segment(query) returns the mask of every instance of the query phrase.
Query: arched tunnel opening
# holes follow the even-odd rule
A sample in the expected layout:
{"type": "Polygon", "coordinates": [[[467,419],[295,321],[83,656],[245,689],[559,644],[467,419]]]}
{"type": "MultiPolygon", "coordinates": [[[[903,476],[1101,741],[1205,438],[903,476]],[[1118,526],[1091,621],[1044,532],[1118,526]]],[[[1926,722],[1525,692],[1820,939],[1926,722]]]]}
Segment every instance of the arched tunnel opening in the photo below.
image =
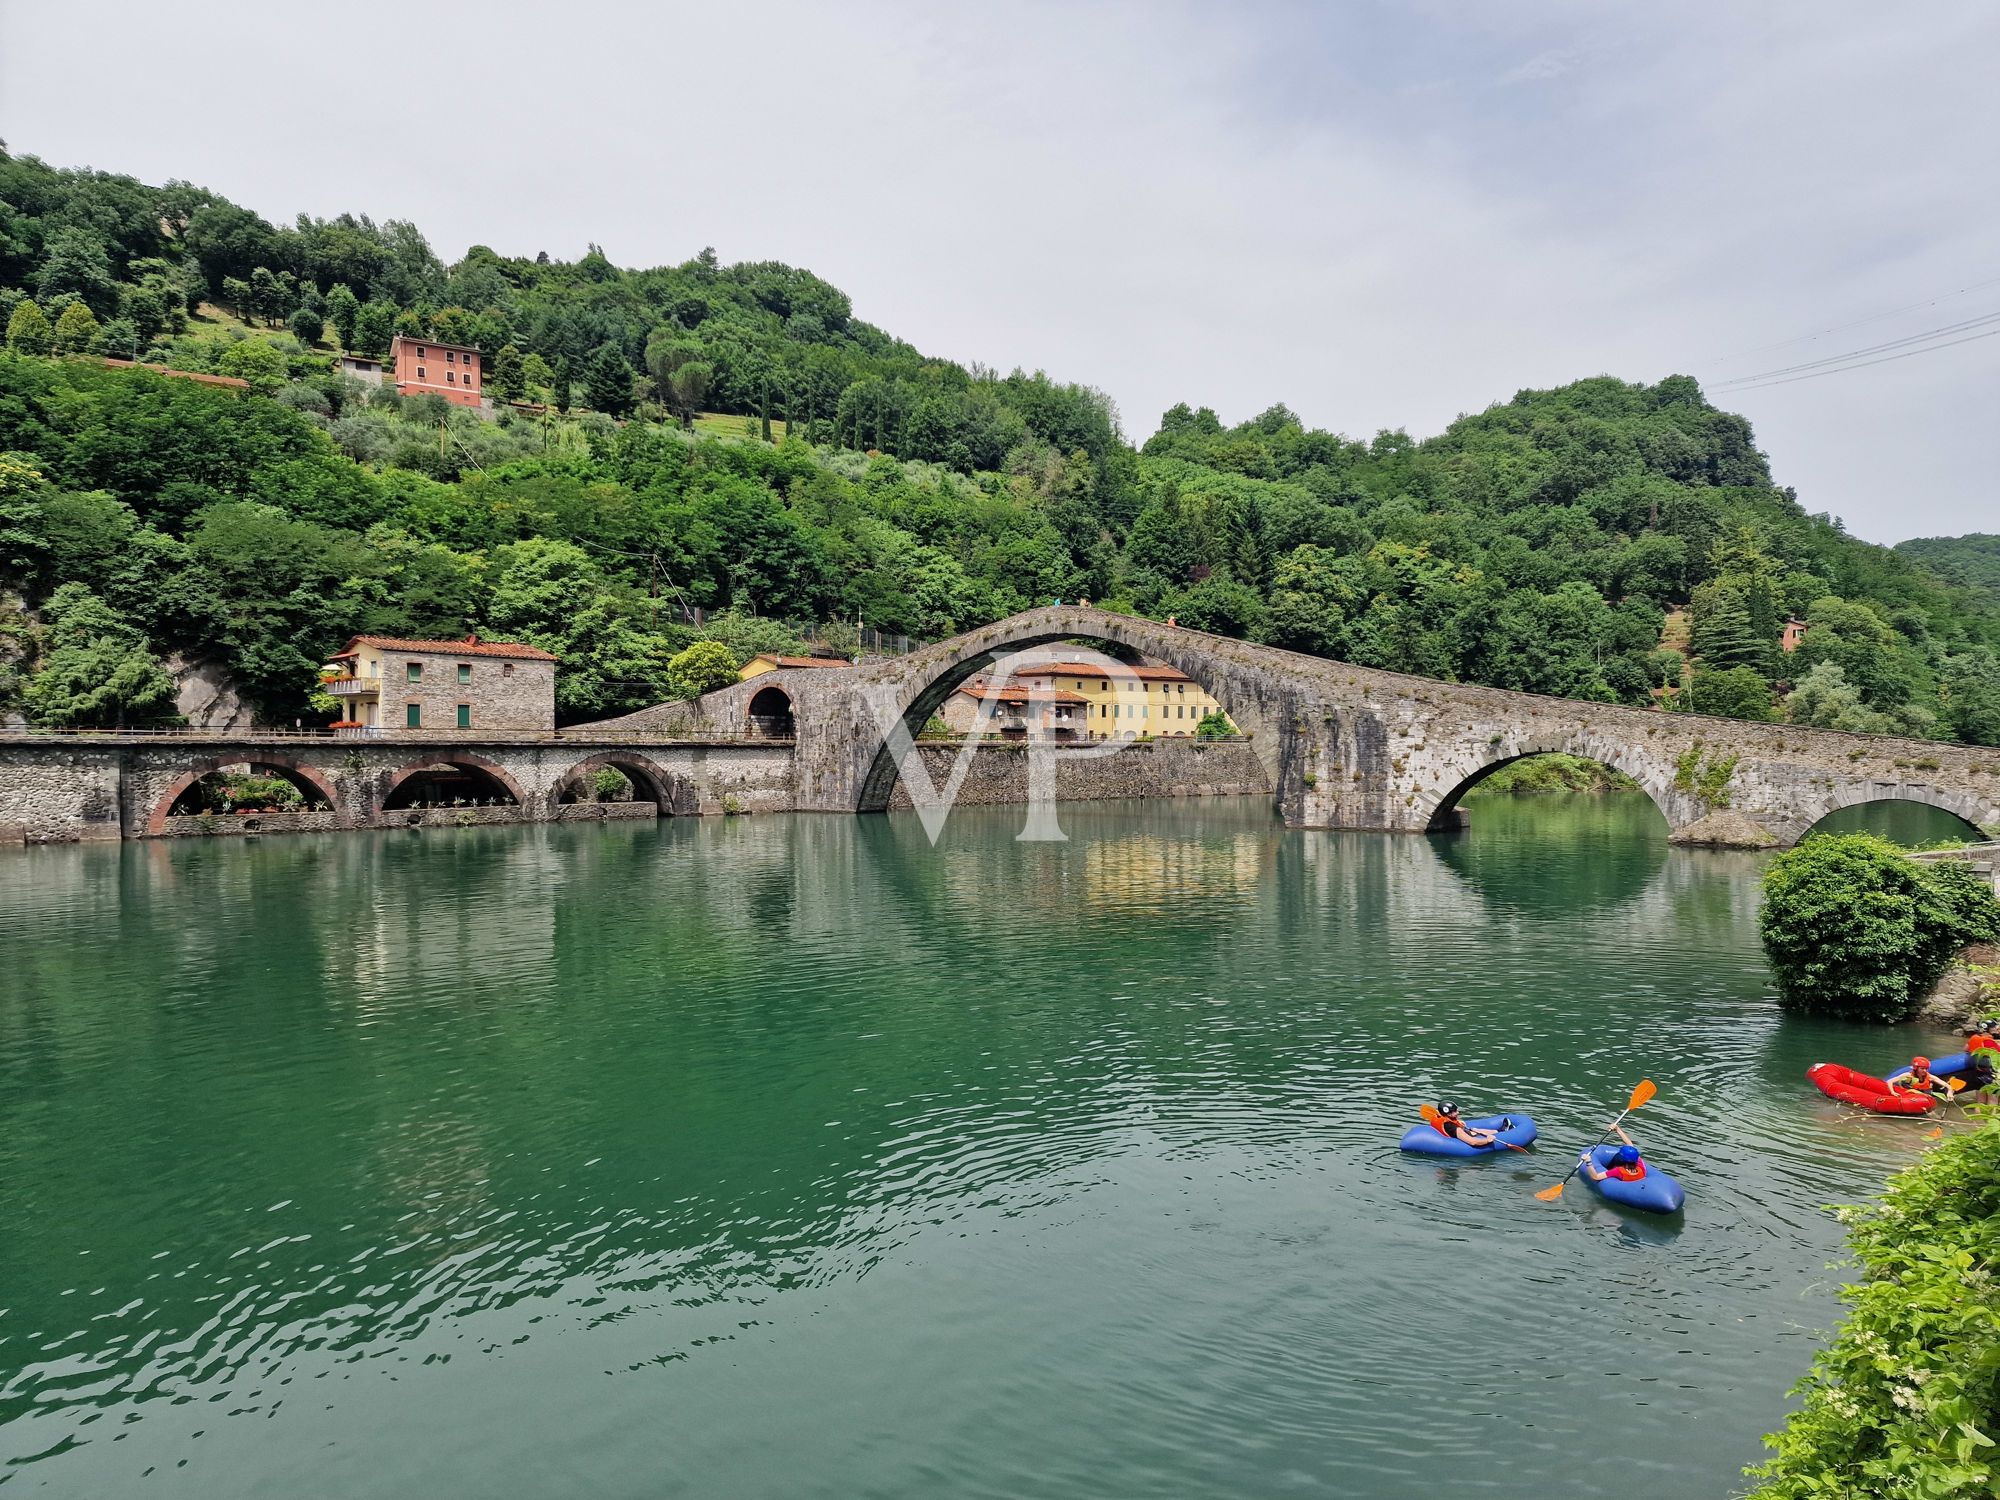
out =
{"type": "Polygon", "coordinates": [[[1617,795],[1641,797],[1654,808],[1662,834],[1668,827],[1667,816],[1643,785],[1605,760],[1561,751],[1531,751],[1500,756],[1463,779],[1439,801],[1427,825],[1428,833],[1450,832],[1468,827],[1480,800],[1492,798],[1532,798],[1583,795],[1617,795]],[[1465,806],[1470,798],[1476,807],[1465,806]]]}
{"type": "Polygon", "coordinates": [[[218,766],[199,777],[175,796],[167,811],[168,816],[245,811],[276,812],[326,811],[333,806],[323,790],[293,767],[266,761],[251,760],[218,766]]]}
{"type": "Polygon", "coordinates": [[[418,767],[403,777],[383,803],[383,811],[444,807],[517,806],[517,800],[504,782],[490,771],[478,766],[453,762],[418,767]]]}
{"type": "Polygon", "coordinates": [[[1869,833],[1906,848],[1987,842],[1991,837],[1976,824],[1957,813],[1924,801],[1902,798],[1880,798],[1852,803],[1825,814],[1808,828],[1801,839],[1834,834],[1869,833]]]}
{"type": "Polygon", "coordinates": [[[795,738],[796,726],[792,699],[781,689],[771,685],[760,690],[751,698],[747,711],[748,729],[754,735],[775,738],[795,738]]]}
{"type": "Polygon", "coordinates": [[[631,760],[620,758],[607,758],[576,767],[564,777],[555,790],[554,800],[558,805],[650,803],[665,817],[676,811],[670,791],[651,770],[631,760]]]}
{"type": "MultiPolygon", "coordinates": [[[[1192,671],[1121,642],[1085,636],[1060,636],[998,646],[951,663],[909,700],[901,720],[912,741],[1041,741],[1056,747],[1252,738],[1234,716],[1238,709],[1204,684],[1198,662],[1192,671]]],[[[886,739],[878,748],[864,778],[858,811],[881,811],[889,807],[902,771],[886,739]]],[[[1264,764],[1264,791],[1276,783],[1276,770],[1264,753],[1275,754],[1275,742],[1266,737],[1255,747],[1264,764]]]]}

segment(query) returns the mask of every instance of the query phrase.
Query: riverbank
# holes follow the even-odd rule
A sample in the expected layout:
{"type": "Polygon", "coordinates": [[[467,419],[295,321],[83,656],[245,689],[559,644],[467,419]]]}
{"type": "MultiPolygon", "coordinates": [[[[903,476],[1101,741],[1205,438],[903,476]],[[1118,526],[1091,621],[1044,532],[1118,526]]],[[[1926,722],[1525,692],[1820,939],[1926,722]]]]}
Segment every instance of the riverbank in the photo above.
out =
{"type": "Polygon", "coordinates": [[[1848,1316],[1794,1392],[1804,1403],[1767,1442],[1776,1456],[1746,1473],[1764,1481],[1749,1500],[1816,1500],[1824,1496],[1906,1495],[1938,1500],[1974,1500],[2000,1492],[2000,1420],[2000,1284],[1992,1273],[2000,1254],[2000,1122],[1949,1138],[1892,1179],[1878,1204],[1843,1211],[1860,1278],[1842,1293],[1848,1316]]]}

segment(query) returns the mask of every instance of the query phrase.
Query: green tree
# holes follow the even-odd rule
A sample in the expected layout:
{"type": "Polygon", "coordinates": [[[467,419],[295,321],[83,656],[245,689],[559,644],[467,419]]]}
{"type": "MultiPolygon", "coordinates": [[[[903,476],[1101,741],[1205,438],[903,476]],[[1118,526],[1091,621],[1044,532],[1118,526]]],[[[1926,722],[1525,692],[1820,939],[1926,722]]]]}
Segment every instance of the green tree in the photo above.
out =
{"type": "Polygon", "coordinates": [[[217,373],[246,380],[253,389],[265,394],[271,394],[282,388],[288,379],[289,371],[285,356],[276,346],[262,338],[246,338],[230,345],[216,360],[217,373]]]}
{"type": "Polygon", "coordinates": [[[1238,732],[1235,725],[1222,710],[1218,709],[1206,713],[1196,726],[1197,738],[1208,739],[1234,737],[1238,732]]]}
{"type": "Polygon", "coordinates": [[[1824,660],[1802,677],[1784,701],[1785,718],[1790,722],[1816,728],[1855,732],[1885,733],[1891,730],[1887,718],[1863,704],[1859,689],[1847,681],[1838,663],[1824,660]]]}
{"type": "Polygon", "coordinates": [[[97,340],[97,350],[105,355],[128,360],[137,358],[140,348],[140,335],[138,330],[129,320],[115,319],[103,326],[97,340]]]}
{"type": "Polygon", "coordinates": [[[557,360],[551,381],[553,402],[559,413],[567,414],[571,406],[573,377],[569,360],[565,357],[557,360]]]}
{"type": "Polygon", "coordinates": [[[496,636],[523,641],[558,655],[557,707],[565,721],[595,718],[648,705],[665,697],[672,640],[640,627],[637,600],[605,578],[587,553],[568,542],[534,537],[496,549],[492,556],[492,590],[488,613],[489,631],[496,636]]]}
{"type": "Polygon", "coordinates": [[[100,332],[99,323],[83,301],[74,301],[64,308],[55,323],[52,340],[53,352],[69,354],[89,351],[100,332]]]}
{"type": "Polygon", "coordinates": [[[678,699],[691,699],[732,684],[738,680],[738,666],[733,653],[721,641],[704,640],[693,643],[670,659],[667,665],[667,683],[671,695],[678,699]]]}
{"type": "Polygon", "coordinates": [[[634,408],[633,369],[614,344],[607,343],[596,349],[586,370],[585,383],[586,402],[594,409],[613,416],[625,416],[634,408]]]}
{"type": "Polygon", "coordinates": [[[356,347],[355,343],[361,310],[361,303],[349,286],[342,282],[334,284],[328,292],[325,301],[325,316],[334,328],[340,347],[345,351],[356,347]]]}
{"type": "Polygon", "coordinates": [[[1955,737],[1968,743],[2000,747],[2000,656],[1988,647],[1949,657],[1943,665],[1941,689],[1946,719],[1955,737]]]}
{"type": "Polygon", "coordinates": [[[25,708],[36,722],[57,727],[117,727],[136,719],[158,718],[171,710],[176,694],[175,680],[156,660],[142,634],[81,583],[67,583],[58,588],[44,607],[45,634],[37,666],[22,695],[25,708]]]}
{"type": "Polygon", "coordinates": [[[324,321],[320,314],[305,307],[300,307],[293,312],[287,321],[288,330],[306,349],[311,349],[320,342],[324,332],[324,321]]]}
{"type": "Polygon", "coordinates": [[[1808,671],[1824,662],[1837,663],[1868,705],[1882,710],[1909,699],[1919,668],[1906,649],[1900,649],[1895,633],[1881,617],[1866,605],[1833,595],[1814,602],[1807,611],[1805,635],[1793,657],[1799,669],[1808,671]]]}
{"type": "Polygon", "coordinates": [[[38,304],[33,299],[24,299],[16,305],[9,319],[6,340],[8,348],[18,353],[33,355],[47,355],[53,346],[54,336],[50,323],[38,304]]]}
{"type": "Polygon", "coordinates": [[[1790,1008],[1854,1020],[1889,1022],[1904,1019],[1930,990],[1960,947],[2000,936],[2000,902],[1968,864],[1919,864],[1882,839],[1860,834],[1813,837],[1777,858],[1765,873],[1759,927],[1782,1003],[1790,1008]]]}
{"type": "Polygon", "coordinates": [[[1673,702],[1680,711],[1766,723],[1775,718],[1769,685],[1760,672],[1749,666],[1718,670],[1697,666],[1686,689],[1673,702]]]}
{"type": "Polygon", "coordinates": [[[102,238],[76,226],[56,230],[47,243],[42,268],[36,280],[35,293],[42,302],[51,303],[66,292],[86,303],[93,314],[109,317],[117,311],[118,290],[102,238]]]}
{"type": "Polygon", "coordinates": [[[351,340],[344,340],[353,351],[367,357],[380,359],[387,356],[395,329],[396,310],[393,304],[378,300],[372,300],[362,306],[357,314],[351,340]]]}
{"type": "Polygon", "coordinates": [[[524,372],[521,351],[510,343],[502,346],[495,355],[485,381],[485,388],[498,401],[507,402],[519,399],[524,391],[524,372]]]}

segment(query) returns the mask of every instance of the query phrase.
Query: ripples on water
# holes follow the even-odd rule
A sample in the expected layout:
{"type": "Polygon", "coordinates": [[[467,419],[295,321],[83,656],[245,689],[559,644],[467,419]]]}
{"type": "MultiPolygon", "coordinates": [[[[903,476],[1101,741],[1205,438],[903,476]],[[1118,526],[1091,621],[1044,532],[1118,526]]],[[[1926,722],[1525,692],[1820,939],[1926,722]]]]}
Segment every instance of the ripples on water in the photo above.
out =
{"type": "Polygon", "coordinates": [[[49,1494],[1227,1496],[1277,1493],[1711,1496],[1730,1492],[1827,1322],[1837,1233],[1819,1205],[1869,1194],[1919,1143],[1921,1126],[1835,1109],[1801,1081],[1820,1055],[1884,1066],[1909,1040],[1778,1019],[1754,945],[1754,857],[1671,851],[1648,804],[1616,797],[1478,802],[1471,832],[1443,839],[1287,833],[1244,801],[1065,809],[1069,844],[1017,844],[1018,810],[958,812],[934,852],[913,818],[797,818],[27,851],[0,859],[0,1490],[49,1494]],[[1644,1075],[1662,1086],[1634,1131],[1691,1192],[1684,1224],[1621,1216],[1577,1186],[1554,1208],[1535,1201],[1644,1075]],[[1537,1155],[1453,1169],[1392,1150],[1421,1098],[1533,1110],[1547,1144],[1537,1155]]]}

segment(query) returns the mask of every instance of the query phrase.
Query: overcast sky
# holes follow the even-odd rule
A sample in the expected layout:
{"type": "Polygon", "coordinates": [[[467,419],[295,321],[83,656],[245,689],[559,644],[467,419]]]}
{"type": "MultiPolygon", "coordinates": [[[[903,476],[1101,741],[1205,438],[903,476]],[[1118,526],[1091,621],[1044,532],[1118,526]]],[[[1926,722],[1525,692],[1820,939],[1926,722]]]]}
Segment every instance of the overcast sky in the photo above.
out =
{"type": "Polygon", "coordinates": [[[592,240],[624,266],[679,262],[711,243],[725,259],[777,259],[811,268],[850,293],[858,314],[934,354],[1085,381],[1112,394],[1135,441],[1178,399],[1212,406],[1231,423],[1282,400],[1313,424],[1364,437],[1387,425],[1422,435],[1526,388],[1603,372],[1643,381],[1683,371],[1751,420],[1779,480],[1871,540],[2000,528],[1994,477],[2000,337],[1795,383],[1733,393],[1722,382],[2000,312],[2000,6],[1984,0],[1645,5],[1576,0],[1476,3],[933,5],[765,0],[753,9],[634,0],[310,5],[276,0],[0,0],[0,138],[52,162],[197,181],[284,223],[299,211],[413,218],[448,261],[474,243],[573,258],[592,240]]]}

